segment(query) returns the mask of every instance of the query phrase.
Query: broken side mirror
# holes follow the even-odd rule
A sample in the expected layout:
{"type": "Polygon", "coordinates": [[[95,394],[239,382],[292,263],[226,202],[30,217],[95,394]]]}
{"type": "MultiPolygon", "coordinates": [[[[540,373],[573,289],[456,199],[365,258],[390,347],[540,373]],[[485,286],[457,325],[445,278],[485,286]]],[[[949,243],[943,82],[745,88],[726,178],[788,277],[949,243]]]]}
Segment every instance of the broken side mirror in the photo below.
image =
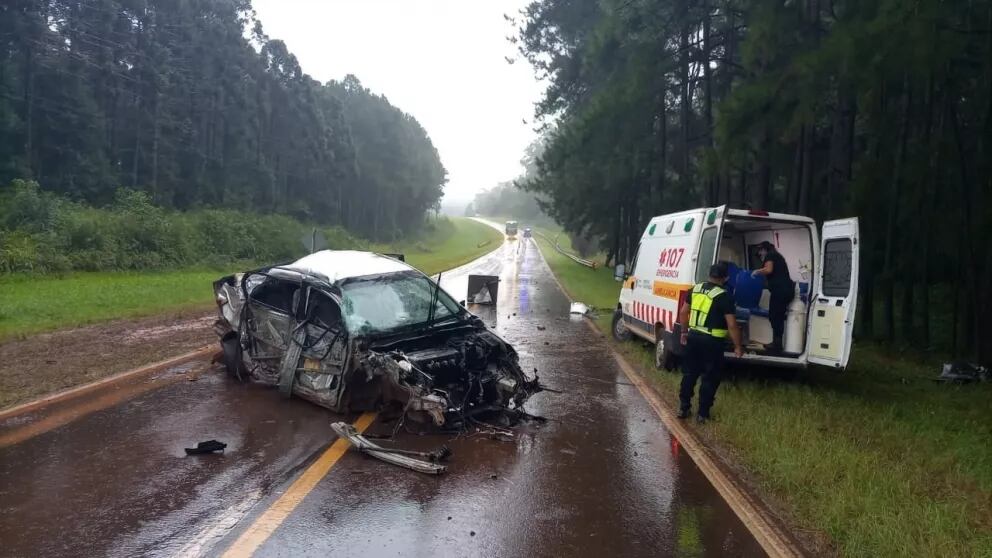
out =
{"type": "Polygon", "coordinates": [[[626,280],[628,276],[625,272],[625,264],[616,264],[614,271],[614,279],[617,281],[622,281],[626,280]]]}

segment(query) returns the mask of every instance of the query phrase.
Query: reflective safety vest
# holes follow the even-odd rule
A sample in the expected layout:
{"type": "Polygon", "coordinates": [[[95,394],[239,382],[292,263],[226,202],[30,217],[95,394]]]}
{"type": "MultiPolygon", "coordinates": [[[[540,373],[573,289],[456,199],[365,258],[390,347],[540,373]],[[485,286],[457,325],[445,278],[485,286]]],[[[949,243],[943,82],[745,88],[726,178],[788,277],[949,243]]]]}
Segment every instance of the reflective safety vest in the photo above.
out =
{"type": "Polygon", "coordinates": [[[717,338],[726,338],[729,334],[727,329],[712,328],[704,327],[714,300],[716,297],[726,292],[723,288],[715,285],[707,291],[704,291],[704,284],[701,283],[694,286],[690,295],[690,315],[689,324],[690,330],[705,334],[717,338]]]}

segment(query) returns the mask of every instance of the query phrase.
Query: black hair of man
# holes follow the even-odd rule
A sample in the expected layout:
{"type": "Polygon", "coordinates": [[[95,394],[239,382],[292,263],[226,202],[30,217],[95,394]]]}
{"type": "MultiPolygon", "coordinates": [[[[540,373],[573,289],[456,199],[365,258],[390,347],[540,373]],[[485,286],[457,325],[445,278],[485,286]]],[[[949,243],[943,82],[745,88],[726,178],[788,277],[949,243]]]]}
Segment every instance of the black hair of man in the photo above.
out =
{"type": "Polygon", "coordinates": [[[710,267],[709,274],[710,279],[726,280],[729,276],[729,265],[725,262],[721,261],[714,264],[710,267]]]}

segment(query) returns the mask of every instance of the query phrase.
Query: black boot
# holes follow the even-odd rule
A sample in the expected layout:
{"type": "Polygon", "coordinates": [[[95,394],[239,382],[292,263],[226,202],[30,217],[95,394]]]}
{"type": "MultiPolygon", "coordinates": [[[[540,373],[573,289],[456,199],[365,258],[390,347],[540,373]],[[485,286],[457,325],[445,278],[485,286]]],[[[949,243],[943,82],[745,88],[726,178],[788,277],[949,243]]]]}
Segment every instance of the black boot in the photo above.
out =
{"type": "Polygon", "coordinates": [[[684,408],[681,408],[677,415],[678,420],[679,419],[685,419],[689,417],[691,413],[691,412],[690,408],[686,407],[682,407],[684,408]]]}
{"type": "Polygon", "coordinates": [[[782,336],[778,336],[773,338],[773,342],[765,347],[766,351],[773,353],[780,353],[783,351],[782,336]]]}

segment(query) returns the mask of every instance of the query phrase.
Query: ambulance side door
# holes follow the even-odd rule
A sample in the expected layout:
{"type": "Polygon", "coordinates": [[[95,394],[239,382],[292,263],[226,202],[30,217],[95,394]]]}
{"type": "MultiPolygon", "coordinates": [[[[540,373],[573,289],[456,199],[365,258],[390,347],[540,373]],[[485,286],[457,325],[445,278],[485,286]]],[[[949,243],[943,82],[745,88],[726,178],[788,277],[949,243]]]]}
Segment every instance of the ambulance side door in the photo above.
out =
{"type": "Polygon", "coordinates": [[[857,217],[823,223],[816,287],[811,299],[809,333],[808,338],[808,362],[839,369],[846,369],[851,351],[858,289],[859,253],[859,223],[857,217]]]}

